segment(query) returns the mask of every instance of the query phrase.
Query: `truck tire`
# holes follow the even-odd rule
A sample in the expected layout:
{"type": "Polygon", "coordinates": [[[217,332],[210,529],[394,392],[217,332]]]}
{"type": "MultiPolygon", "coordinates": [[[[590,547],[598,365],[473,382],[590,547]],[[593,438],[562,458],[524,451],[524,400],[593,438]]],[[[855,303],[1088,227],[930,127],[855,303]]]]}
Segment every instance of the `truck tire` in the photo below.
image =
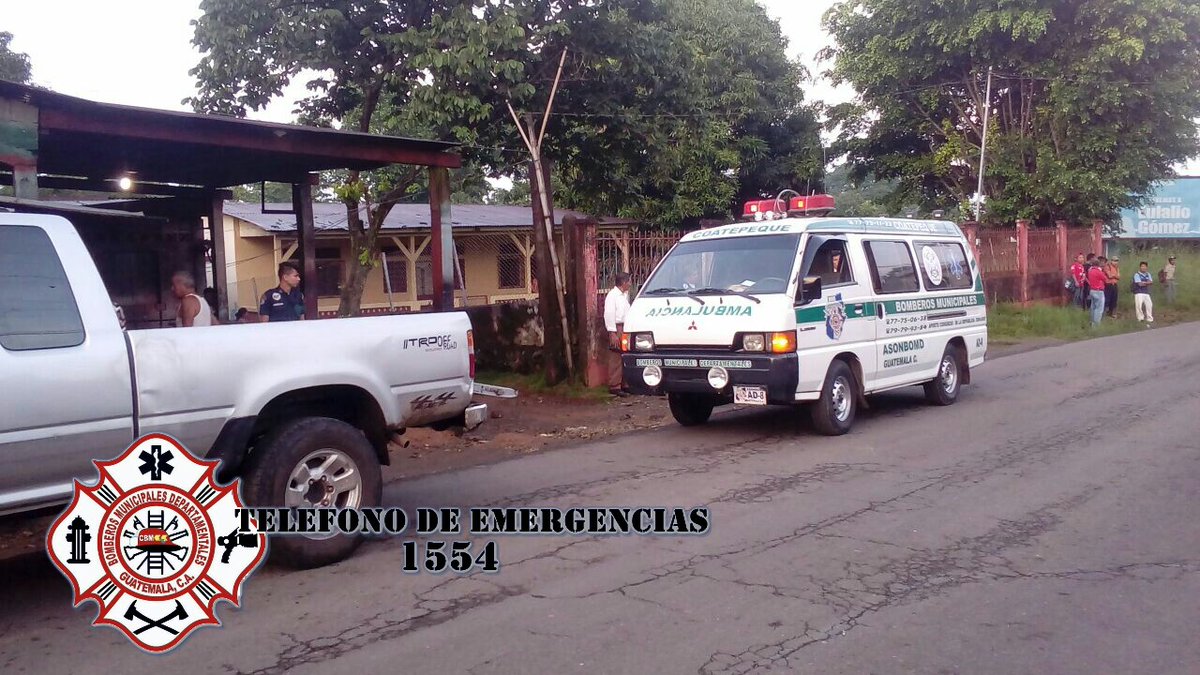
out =
{"type": "Polygon", "coordinates": [[[934,405],[945,406],[953,404],[957,399],[961,388],[963,361],[961,350],[954,345],[948,345],[939,364],[937,375],[934,379],[924,384],[924,389],[927,400],[934,405]]]}
{"type": "MultiPolygon", "coordinates": [[[[321,417],[305,417],[286,422],[274,430],[256,445],[247,462],[243,477],[243,495],[249,507],[285,507],[358,508],[379,506],[382,498],[382,479],[380,463],[373,447],[360,430],[340,420],[321,417]]],[[[270,543],[270,559],[287,566],[302,569],[320,567],[348,558],[361,543],[361,535],[338,534],[333,536],[284,535],[272,537],[270,543]]]]}
{"type": "Polygon", "coordinates": [[[854,375],[850,367],[843,360],[834,360],[831,364],[823,385],[819,399],[811,405],[810,412],[813,425],[819,434],[831,436],[842,435],[848,432],[853,425],[857,406],[857,388],[854,375]]]}
{"type": "Polygon", "coordinates": [[[670,393],[668,397],[670,411],[677,422],[682,426],[695,426],[707,422],[710,417],[714,407],[714,401],[708,397],[696,394],[690,394],[670,393]]]}

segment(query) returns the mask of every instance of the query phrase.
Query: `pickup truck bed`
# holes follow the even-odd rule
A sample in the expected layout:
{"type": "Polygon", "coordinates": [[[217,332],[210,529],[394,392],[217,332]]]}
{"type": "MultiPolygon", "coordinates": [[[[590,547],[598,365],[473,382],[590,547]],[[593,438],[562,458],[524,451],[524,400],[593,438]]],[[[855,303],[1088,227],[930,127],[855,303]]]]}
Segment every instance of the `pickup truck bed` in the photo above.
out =
{"type": "MultiPolygon", "coordinates": [[[[246,501],[256,506],[320,504],[297,499],[296,477],[318,475],[320,467],[341,472],[327,476],[331,485],[356,485],[358,491],[334,492],[333,504],[366,507],[379,503],[379,465],[388,462],[387,443],[392,434],[409,426],[477,424],[486,418],[486,406],[471,406],[474,365],[471,325],[465,312],[132,331],[123,331],[99,273],[73,226],[61,217],[0,213],[0,381],[8,385],[0,388],[0,516],[67,502],[75,478],[91,481],[93,460],[112,458],[144,433],[168,433],[194,453],[222,460],[221,477],[243,476],[246,501]],[[318,440],[328,448],[311,447],[310,458],[298,450],[318,440]]],[[[340,549],[321,542],[318,551],[281,553],[302,565],[322,564],[348,554],[355,542],[341,542],[340,549]]]]}

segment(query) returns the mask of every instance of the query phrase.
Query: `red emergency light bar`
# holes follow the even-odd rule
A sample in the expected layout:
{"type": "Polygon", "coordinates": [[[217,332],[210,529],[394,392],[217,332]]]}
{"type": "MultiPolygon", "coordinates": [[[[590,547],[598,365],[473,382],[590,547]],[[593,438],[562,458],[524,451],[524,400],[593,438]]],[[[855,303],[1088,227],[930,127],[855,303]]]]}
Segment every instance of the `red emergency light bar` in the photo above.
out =
{"type": "Polygon", "coordinates": [[[780,213],[779,209],[784,206],[784,202],[781,200],[770,199],[745,202],[743,217],[756,218],[766,218],[783,217],[784,214],[780,213]]]}
{"type": "Polygon", "coordinates": [[[793,197],[789,204],[789,213],[800,212],[813,212],[815,211],[828,212],[833,210],[835,206],[834,198],[830,195],[826,194],[820,194],[803,197],[793,197]]]}
{"type": "Polygon", "coordinates": [[[786,202],[787,212],[780,211],[785,207],[785,202],[781,199],[773,199],[749,201],[744,204],[743,219],[764,220],[770,220],[792,216],[803,216],[807,215],[820,216],[826,215],[835,209],[835,200],[831,195],[825,194],[814,195],[793,197],[790,202],[786,202]]]}

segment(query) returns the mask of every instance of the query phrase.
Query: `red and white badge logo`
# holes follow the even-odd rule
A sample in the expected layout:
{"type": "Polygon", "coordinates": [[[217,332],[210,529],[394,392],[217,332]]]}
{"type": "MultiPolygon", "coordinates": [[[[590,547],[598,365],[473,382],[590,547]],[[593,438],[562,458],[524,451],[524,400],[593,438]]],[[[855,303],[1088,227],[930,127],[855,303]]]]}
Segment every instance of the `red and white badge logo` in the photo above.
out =
{"type": "Polygon", "coordinates": [[[160,653],[174,648],[195,629],[205,625],[219,625],[213,606],[222,599],[240,607],[241,585],[266,556],[266,534],[242,534],[235,509],[242,508],[237,481],[223,487],[215,484],[216,461],[199,461],[171,437],[155,434],[139,439],[116,460],[96,463],[100,479],[91,487],[76,481],[74,501],[49,529],[48,550],[51,559],[73,585],[75,607],[91,599],[101,608],[93,625],[105,624],[118,628],[143,650],[160,653]]]}

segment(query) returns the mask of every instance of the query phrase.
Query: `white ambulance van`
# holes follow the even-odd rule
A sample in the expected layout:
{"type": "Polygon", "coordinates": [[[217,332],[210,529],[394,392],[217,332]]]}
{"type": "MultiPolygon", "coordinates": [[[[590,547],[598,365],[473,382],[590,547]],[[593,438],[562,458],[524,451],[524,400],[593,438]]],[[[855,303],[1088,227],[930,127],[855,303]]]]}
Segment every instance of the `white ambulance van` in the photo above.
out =
{"type": "Polygon", "coordinates": [[[837,436],[849,431],[867,395],[913,385],[923,385],[928,399],[939,406],[953,404],[974,368],[984,363],[987,346],[987,319],[981,273],[960,227],[948,221],[867,218],[797,217],[764,218],[756,206],[746,205],[760,220],[705,229],[687,234],[673,247],[642,286],[627,315],[622,337],[622,360],[626,386],[634,394],[667,395],[674,418],[684,426],[706,423],[716,405],[808,405],[816,431],[837,436]]]}

